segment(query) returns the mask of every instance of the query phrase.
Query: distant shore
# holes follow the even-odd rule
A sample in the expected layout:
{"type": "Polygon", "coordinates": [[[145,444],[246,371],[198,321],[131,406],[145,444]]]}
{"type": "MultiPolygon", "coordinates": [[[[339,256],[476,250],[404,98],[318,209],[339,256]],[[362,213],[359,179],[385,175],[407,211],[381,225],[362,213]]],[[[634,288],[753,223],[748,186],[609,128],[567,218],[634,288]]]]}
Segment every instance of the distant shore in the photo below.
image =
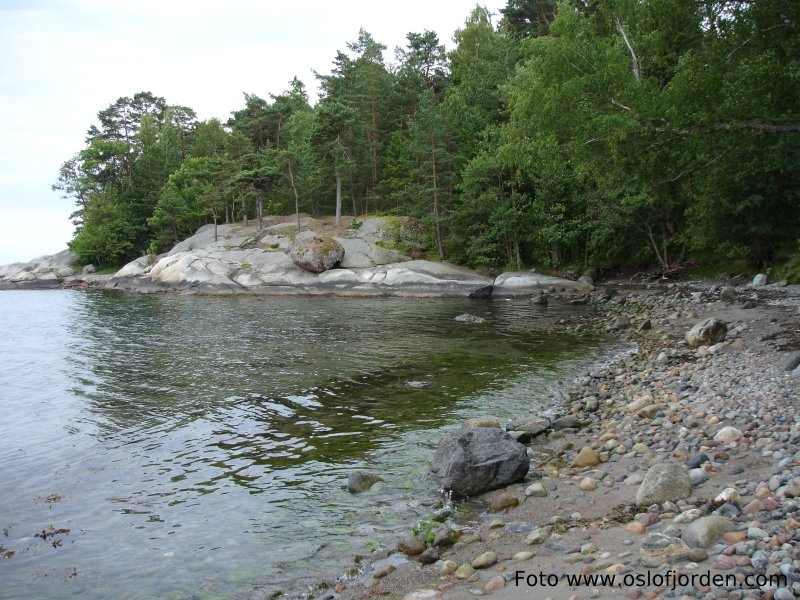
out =
{"type": "Polygon", "coordinates": [[[300,231],[289,217],[269,217],[263,223],[207,225],[163,254],[142,256],[130,262],[112,274],[98,274],[92,265],[77,266],[78,256],[67,250],[52,256],[44,256],[25,263],[0,266],[0,289],[101,288],[146,293],[293,295],[444,297],[471,297],[475,298],[523,296],[547,290],[565,292],[585,293],[593,289],[591,278],[582,277],[576,281],[529,271],[503,273],[496,277],[446,262],[411,257],[401,250],[407,247],[398,231],[397,218],[364,216],[357,229],[334,224],[331,218],[315,219],[303,216],[300,231]]]}

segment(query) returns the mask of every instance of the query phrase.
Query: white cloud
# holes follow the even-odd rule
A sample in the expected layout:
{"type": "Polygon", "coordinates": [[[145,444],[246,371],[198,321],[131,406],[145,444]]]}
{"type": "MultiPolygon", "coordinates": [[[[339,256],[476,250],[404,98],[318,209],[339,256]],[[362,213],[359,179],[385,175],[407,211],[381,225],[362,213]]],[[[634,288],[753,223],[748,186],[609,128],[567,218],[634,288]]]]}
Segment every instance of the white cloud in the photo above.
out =
{"type": "MultiPolygon", "coordinates": [[[[82,147],[85,133],[97,113],[119,97],[146,90],[166,98],[168,102],[193,107],[201,118],[217,117],[224,121],[243,105],[242,92],[266,95],[284,91],[295,74],[306,83],[313,101],[317,90],[311,69],[327,73],[337,50],[356,39],[361,26],[388,47],[384,57],[391,61],[396,45],[404,45],[408,31],[434,30],[449,48],[454,30],[461,26],[475,4],[475,0],[451,0],[437,3],[426,0],[408,0],[396,5],[358,0],[331,2],[279,2],[268,0],[52,0],[0,3],[0,152],[0,213],[5,234],[0,236],[0,264],[39,254],[63,250],[73,231],[69,216],[75,207],[48,188],[57,177],[59,165],[82,147]],[[42,224],[31,229],[32,221],[42,224]]],[[[506,4],[504,0],[484,3],[493,13],[506,4]]]]}

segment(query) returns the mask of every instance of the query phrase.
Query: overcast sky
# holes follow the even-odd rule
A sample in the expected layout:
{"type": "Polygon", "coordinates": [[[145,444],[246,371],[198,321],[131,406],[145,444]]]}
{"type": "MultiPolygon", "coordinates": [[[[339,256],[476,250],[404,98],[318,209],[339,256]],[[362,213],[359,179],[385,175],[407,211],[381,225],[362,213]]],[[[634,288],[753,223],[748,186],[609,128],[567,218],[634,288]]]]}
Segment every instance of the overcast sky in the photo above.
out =
{"type": "MultiPolygon", "coordinates": [[[[243,91],[264,97],[284,91],[295,75],[307,84],[312,100],[316,99],[316,83],[311,70],[327,73],[337,49],[346,50],[346,43],[356,39],[361,26],[387,47],[386,59],[393,60],[395,46],[404,45],[407,32],[431,29],[450,50],[454,31],[462,26],[476,0],[404,0],[400,2],[257,0],[0,0],[0,219],[0,265],[64,250],[74,230],[69,218],[75,204],[50,190],[62,163],[83,147],[85,133],[98,112],[120,97],[147,90],[165,98],[168,103],[192,107],[201,119],[216,117],[224,121],[243,104],[243,91]]],[[[504,0],[479,2],[495,14],[506,4],[504,0]]]]}

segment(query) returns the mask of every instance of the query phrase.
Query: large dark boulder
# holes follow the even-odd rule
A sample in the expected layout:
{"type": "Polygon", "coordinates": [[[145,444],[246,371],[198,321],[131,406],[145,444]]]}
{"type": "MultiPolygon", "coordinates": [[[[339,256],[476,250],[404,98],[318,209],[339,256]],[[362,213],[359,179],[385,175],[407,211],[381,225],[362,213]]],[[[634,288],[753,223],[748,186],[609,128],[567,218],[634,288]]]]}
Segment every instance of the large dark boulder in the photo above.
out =
{"type": "Polygon", "coordinates": [[[306,271],[314,273],[320,273],[331,269],[343,258],[345,251],[339,242],[326,235],[314,235],[310,237],[299,237],[290,250],[290,256],[296,266],[306,271]]]}
{"type": "Polygon", "coordinates": [[[524,478],[529,468],[529,460],[525,447],[510,437],[508,433],[500,429],[479,427],[474,429],[464,429],[447,433],[441,440],[432,461],[431,474],[442,487],[462,496],[473,496],[517,482],[524,478]]]}

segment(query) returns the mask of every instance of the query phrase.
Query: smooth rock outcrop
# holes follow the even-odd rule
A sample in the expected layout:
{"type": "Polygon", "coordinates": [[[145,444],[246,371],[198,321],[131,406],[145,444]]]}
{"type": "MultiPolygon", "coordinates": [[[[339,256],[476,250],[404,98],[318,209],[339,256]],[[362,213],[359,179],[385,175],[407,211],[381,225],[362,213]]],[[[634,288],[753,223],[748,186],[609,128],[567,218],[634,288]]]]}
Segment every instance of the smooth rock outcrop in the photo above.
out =
{"type": "Polygon", "coordinates": [[[431,474],[442,488],[451,490],[460,496],[473,496],[514,483],[523,479],[529,470],[529,460],[525,447],[515,441],[505,432],[498,428],[482,428],[460,430],[447,433],[440,441],[432,461],[431,474]]]}
{"type": "Polygon", "coordinates": [[[149,272],[151,268],[157,261],[157,257],[150,255],[145,255],[134,260],[127,264],[115,274],[115,277],[134,277],[143,275],[149,272]]]}
{"type": "Polygon", "coordinates": [[[380,265],[401,262],[409,260],[409,258],[394,250],[383,248],[363,239],[357,238],[346,238],[334,237],[333,239],[343,247],[344,251],[344,255],[338,264],[339,267],[346,268],[368,268],[380,265]]]}
{"type": "Polygon", "coordinates": [[[336,268],[317,274],[304,271],[296,266],[285,251],[258,248],[238,249],[222,249],[211,247],[166,254],[143,275],[129,277],[120,271],[112,278],[108,287],[143,292],[170,291],[187,291],[207,293],[229,293],[244,292],[270,294],[316,295],[320,294],[366,296],[464,297],[491,282],[488,278],[450,264],[427,261],[409,261],[359,269],[336,268]]]}
{"type": "Polygon", "coordinates": [[[727,334],[727,325],[723,322],[714,318],[708,318],[697,323],[686,333],[685,340],[690,347],[697,347],[703,345],[709,346],[724,341],[727,334]]]}
{"type": "Polygon", "coordinates": [[[648,505],[668,501],[672,502],[686,498],[691,494],[692,484],[688,472],[683,466],[672,463],[660,463],[651,467],[647,472],[636,494],[636,503],[640,505],[648,505]]]}
{"type": "Polygon", "coordinates": [[[35,289],[60,287],[65,279],[72,277],[76,272],[75,265],[78,259],[78,255],[68,249],[55,254],[37,257],[28,262],[14,263],[0,266],[0,289],[35,289]]]}
{"type": "Polygon", "coordinates": [[[493,296],[510,296],[525,295],[545,291],[552,287],[574,292],[582,292],[591,291],[593,287],[582,282],[531,272],[508,272],[499,275],[494,282],[493,296]]]}

